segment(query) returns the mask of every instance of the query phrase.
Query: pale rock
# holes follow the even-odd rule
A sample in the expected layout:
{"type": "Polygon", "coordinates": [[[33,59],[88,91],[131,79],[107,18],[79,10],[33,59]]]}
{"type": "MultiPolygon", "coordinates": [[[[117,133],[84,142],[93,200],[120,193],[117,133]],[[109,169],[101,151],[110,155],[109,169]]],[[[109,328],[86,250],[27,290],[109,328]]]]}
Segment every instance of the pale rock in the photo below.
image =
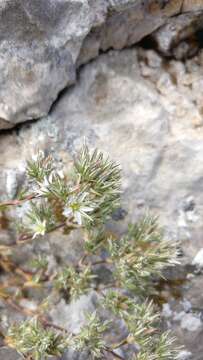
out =
{"type": "Polygon", "coordinates": [[[178,312],[174,312],[173,320],[177,322],[181,322],[185,315],[186,314],[185,311],[182,311],[178,312]]]}
{"type": "Polygon", "coordinates": [[[56,306],[51,309],[49,313],[54,323],[59,326],[63,327],[69,331],[73,333],[77,333],[80,331],[81,327],[85,325],[87,321],[85,314],[94,312],[96,308],[97,294],[93,292],[87,295],[83,295],[76,300],[68,304],[62,298],[56,306]]]}
{"type": "Polygon", "coordinates": [[[146,58],[147,63],[150,68],[153,68],[158,69],[162,66],[163,60],[161,56],[159,55],[158,54],[158,53],[153,50],[148,50],[150,51],[145,52],[146,58]]]}
{"type": "Polygon", "coordinates": [[[164,305],[163,303],[162,310],[162,316],[165,318],[171,318],[173,314],[172,309],[171,311],[170,305],[169,303],[165,303],[164,305]]]}
{"type": "Polygon", "coordinates": [[[199,330],[199,329],[202,325],[201,321],[199,317],[194,315],[190,313],[184,315],[181,321],[181,328],[186,330],[192,332],[199,330]]]}
{"type": "Polygon", "coordinates": [[[203,249],[202,247],[196,255],[194,259],[193,260],[193,264],[200,268],[203,268],[203,249]]]}
{"type": "Polygon", "coordinates": [[[184,351],[181,351],[177,358],[179,360],[188,360],[192,359],[192,353],[186,350],[182,350],[184,351]]]}
{"type": "Polygon", "coordinates": [[[12,169],[8,169],[6,172],[6,191],[9,197],[10,198],[12,199],[16,194],[18,186],[18,181],[17,176],[18,172],[16,170],[12,169]]]}
{"type": "Polygon", "coordinates": [[[37,304],[33,301],[31,301],[27,299],[22,299],[19,301],[19,305],[26,309],[27,309],[34,312],[35,311],[37,310],[37,304]]]}
{"type": "Polygon", "coordinates": [[[184,0],[182,5],[182,9],[184,12],[193,11],[203,10],[203,5],[202,0],[184,0]]]}
{"type": "Polygon", "coordinates": [[[181,302],[182,307],[183,305],[184,310],[186,313],[190,311],[191,311],[192,307],[192,304],[187,299],[183,299],[181,302]]]}
{"type": "Polygon", "coordinates": [[[10,348],[6,347],[1,347],[0,350],[0,359],[13,360],[21,360],[22,358],[16,351],[10,348]]]}

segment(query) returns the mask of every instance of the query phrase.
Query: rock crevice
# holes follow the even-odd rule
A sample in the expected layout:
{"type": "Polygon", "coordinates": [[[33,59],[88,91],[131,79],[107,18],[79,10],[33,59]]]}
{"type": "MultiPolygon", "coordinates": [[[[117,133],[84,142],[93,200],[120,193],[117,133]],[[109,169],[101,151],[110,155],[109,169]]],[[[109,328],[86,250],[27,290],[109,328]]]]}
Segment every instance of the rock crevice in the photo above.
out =
{"type": "Polygon", "coordinates": [[[47,114],[60,91],[75,82],[75,74],[77,67],[98,56],[100,50],[105,51],[110,48],[119,49],[133,45],[168,21],[170,17],[179,14],[182,8],[185,12],[190,11],[203,10],[203,6],[196,1],[191,10],[191,2],[187,1],[177,0],[164,1],[147,0],[143,1],[127,0],[62,0],[58,1],[50,0],[20,0],[9,0],[5,2],[1,0],[2,4],[0,10],[0,129],[10,128],[21,122],[41,117],[47,114]]]}

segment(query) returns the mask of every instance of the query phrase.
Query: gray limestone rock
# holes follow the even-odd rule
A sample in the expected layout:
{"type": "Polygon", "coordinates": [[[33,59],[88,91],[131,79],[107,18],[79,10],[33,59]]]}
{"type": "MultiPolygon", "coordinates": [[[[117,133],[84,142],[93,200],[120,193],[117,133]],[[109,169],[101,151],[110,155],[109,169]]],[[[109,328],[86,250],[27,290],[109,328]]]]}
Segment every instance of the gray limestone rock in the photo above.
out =
{"type": "Polygon", "coordinates": [[[164,23],[168,17],[177,14],[180,10],[182,0],[173,0],[163,5],[162,1],[112,0],[61,0],[57,1],[53,0],[0,0],[0,125],[0,129],[10,128],[21,122],[41,117],[47,114],[58,95],[60,91],[74,83],[76,69],[79,64],[84,63],[98,55],[99,50],[106,50],[112,47],[118,49],[134,44],[164,23]]]}

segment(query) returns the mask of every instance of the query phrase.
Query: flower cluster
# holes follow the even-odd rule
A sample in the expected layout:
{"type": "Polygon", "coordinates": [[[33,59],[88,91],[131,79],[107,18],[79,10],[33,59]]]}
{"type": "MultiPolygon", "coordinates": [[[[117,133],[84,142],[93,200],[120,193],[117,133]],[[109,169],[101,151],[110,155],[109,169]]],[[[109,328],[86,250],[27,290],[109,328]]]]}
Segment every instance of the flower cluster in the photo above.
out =
{"type": "MultiPolygon", "coordinates": [[[[113,210],[118,206],[120,197],[120,167],[109,160],[110,159],[104,157],[102,153],[96,150],[92,154],[85,145],[73,163],[73,176],[68,178],[63,174],[61,170],[57,170],[54,160],[49,156],[45,157],[43,153],[39,152],[38,157],[33,160],[28,162],[27,171],[31,194],[33,191],[33,203],[28,215],[30,219],[33,218],[33,237],[44,234],[49,231],[50,225],[50,216],[49,212],[41,211],[42,207],[50,208],[55,208],[56,212],[52,211],[52,215],[55,215],[55,226],[58,226],[57,220],[72,222],[80,226],[85,225],[91,228],[100,223],[104,223],[112,213],[113,210]]],[[[32,230],[30,226],[28,230],[32,230]]]]}

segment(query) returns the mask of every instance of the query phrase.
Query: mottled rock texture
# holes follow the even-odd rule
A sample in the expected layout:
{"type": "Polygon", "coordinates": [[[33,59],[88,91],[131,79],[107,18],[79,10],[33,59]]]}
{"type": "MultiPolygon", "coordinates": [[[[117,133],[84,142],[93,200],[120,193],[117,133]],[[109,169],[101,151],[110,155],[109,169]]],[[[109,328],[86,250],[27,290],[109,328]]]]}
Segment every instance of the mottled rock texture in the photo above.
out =
{"type": "MultiPolygon", "coordinates": [[[[12,127],[17,123],[41,117],[47,114],[61,90],[74,83],[76,68],[80,65],[97,56],[100,50],[105,51],[110,48],[119,49],[136,43],[166,22],[168,18],[184,11],[193,11],[192,2],[180,0],[143,0],[51,0],[0,0],[0,121],[0,129],[12,127]]],[[[201,1],[198,7],[194,5],[194,10],[202,10],[201,1]]]]}
{"type": "MultiPolygon", "coordinates": [[[[6,129],[20,122],[42,117],[39,121],[28,123],[0,134],[0,199],[14,198],[25,180],[25,161],[39,149],[50,152],[67,167],[75,153],[81,147],[85,138],[89,146],[99,148],[121,164],[123,171],[123,186],[122,207],[109,225],[116,232],[123,233],[129,221],[136,221],[148,208],[160,217],[160,222],[164,227],[166,236],[179,240],[183,255],[180,266],[169,273],[169,282],[161,284],[160,295],[166,327],[170,328],[178,338],[178,342],[186,346],[179,359],[202,360],[203,347],[202,296],[203,278],[202,272],[203,192],[203,50],[199,50],[199,43],[203,26],[203,1],[186,0],[182,1],[89,0],[20,0],[0,1],[0,129],[6,129]],[[124,47],[137,43],[152,32],[151,39],[159,52],[138,47],[120,51],[124,47]],[[59,97],[57,102],[52,106],[60,91],[69,86],[59,97]],[[102,54],[95,60],[99,53],[114,48],[106,54],[102,54]],[[77,84],[71,87],[76,81],[76,68],[78,68],[77,84]],[[79,67],[93,59],[93,61],[81,68],[79,67]]],[[[47,254],[52,268],[56,267],[57,259],[63,259],[68,263],[81,258],[80,236],[68,237],[59,233],[50,235],[42,242],[22,247],[16,255],[19,262],[26,261],[28,252],[33,252],[37,249],[47,254]]],[[[76,329],[84,322],[83,309],[94,309],[94,302],[91,293],[74,304],[59,303],[49,312],[55,323],[76,329]]],[[[6,323],[17,319],[16,312],[6,307],[0,302],[1,320],[6,323]]],[[[20,360],[14,351],[0,348],[0,359],[20,360]]],[[[0,243],[12,242],[13,234],[0,228],[0,243]]],[[[87,359],[81,355],[69,353],[64,354],[63,360],[87,359]]]]}
{"type": "MultiPolygon", "coordinates": [[[[180,266],[169,274],[170,282],[161,286],[161,302],[165,301],[166,326],[173,329],[174,334],[178,335],[178,341],[186,346],[186,354],[192,353],[192,360],[202,360],[202,339],[203,335],[202,312],[202,299],[203,276],[200,270],[195,268],[193,260],[202,248],[203,216],[203,164],[202,160],[203,148],[203,120],[202,116],[203,92],[203,50],[194,57],[183,62],[176,60],[166,60],[153,50],[144,50],[140,48],[119,51],[110,51],[82,68],[79,73],[77,84],[63,93],[48,116],[36,122],[26,124],[19,128],[0,135],[0,198],[14,197],[24,179],[25,161],[39,148],[51,153],[67,167],[72,157],[83,143],[85,138],[90,147],[98,147],[121,164],[123,171],[123,193],[122,206],[128,213],[122,211],[115,216],[116,220],[125,216],[122,221],[113,221],[110,225],[114,231],[123,232],[127,225],[128,221],[135,220],[149,208],[154,214],[158,215],[168,237],[179,239],[183,255],[180,266]]],[[[43,252],[47,252],[52,259],[53,267],[55,258],[64,260],[68,262],[81,257],[80,237],[69,238],[65,235],[53,233],[49,238],[49,242],[36,242],[35,246],[43,252]]],[[[71,321],[72,308],[67,305],[62,307],[66,324],[71,321]]],[[[22,247],[19,253],[19,261],[25,261],[31,248],[22,247]]],[[[62,324],[64,318],[58,316],[55,308],[51,313],[55,322],[62,324]]],[[[6,319],[14,315],[0,304],[2,313],[6,319]]],[[[1,231],[1,243],[10,241],[9,235],[1,231]]],[[[76,317],[73,326],[77,326],[82,318],[76,317]]],[[[0,359],[4,360],[6,355],[0,353],[0,359]]],[[[12,360],[18,359],[17,355],[12,360]]]]}

